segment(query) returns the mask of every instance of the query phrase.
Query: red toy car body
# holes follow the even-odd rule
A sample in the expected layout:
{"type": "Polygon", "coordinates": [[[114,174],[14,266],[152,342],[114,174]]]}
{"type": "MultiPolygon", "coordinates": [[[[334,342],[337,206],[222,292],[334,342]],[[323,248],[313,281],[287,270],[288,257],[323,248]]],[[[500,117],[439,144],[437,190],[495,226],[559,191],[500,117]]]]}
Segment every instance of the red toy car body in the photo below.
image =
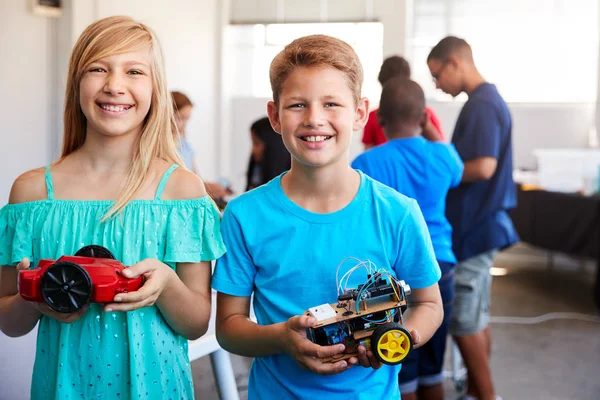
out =
{"type": "Polygon", "coordinates": [[[143,276],[132,279],[122,276],[121,272],[125,267],[122,263],[114,259],[76,256],[64,256],[56,260],[41,260],[35,269],[19,271],[18,286],[19,294],[26,300],[36,302],[45,302],[56,311],[66,313],[76,312],[88,303],[105,303],[112,302],[116,294],[137,291],[143,284],[143,276]]]}

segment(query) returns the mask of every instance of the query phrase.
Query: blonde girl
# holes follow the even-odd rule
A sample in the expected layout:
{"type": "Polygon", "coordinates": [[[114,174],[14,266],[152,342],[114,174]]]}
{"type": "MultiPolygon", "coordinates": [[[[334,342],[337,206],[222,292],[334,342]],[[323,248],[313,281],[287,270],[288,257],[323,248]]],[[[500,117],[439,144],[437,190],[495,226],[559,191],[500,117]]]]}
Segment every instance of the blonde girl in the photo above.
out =
{"type": "Polygon", "coordinates": [[[127,17],[110,17],[93,23],[80,36],[70,58],[64,117],[64,138],[61,158],[49,166],[24,173],[13,184],[8,204],[0,211],[0,329],[9,336],[23,336],[38,325],[37,349],[31,393],[32,399],[193,399],[193,388],[186,340],[197,338],[206,332],[210,313],[210,262],[224,253],[219,216],[199,177],[183,168],[173,139],[174,118],[165,78],[164,64],[158,41],[148,27],[127,17]],[[45,304],[24,301],[16,292],[17,270],[37,265],[40,259],[55,259],[63,255],[72,255],[86,245],[102,245],[127,267],[124,276],[131,278],[143,275],[146,281],[138,291],[116,295],[111,304],[93,304],[72,314],[57,313],[45,304]]]}

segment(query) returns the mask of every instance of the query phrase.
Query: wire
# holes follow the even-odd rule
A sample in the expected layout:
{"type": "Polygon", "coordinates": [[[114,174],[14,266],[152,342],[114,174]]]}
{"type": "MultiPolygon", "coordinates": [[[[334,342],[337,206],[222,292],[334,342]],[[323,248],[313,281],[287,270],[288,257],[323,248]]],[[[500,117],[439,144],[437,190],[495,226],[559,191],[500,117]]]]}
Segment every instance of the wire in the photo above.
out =
{"type": "Polygon", "coordinates": [[[355,303],[356,309],[356,314],[359,315],[360,315],[359,306],[359,304],[361,300],[362,293],[376,281],[367,281],[370,283],[365,283],[362,287],[360,291],[357,296],[355,303]]]}
{"type": "MultiPolygon", "coordinates": [[[[341,261],[336,270],[336,289],[338,296],[342,293],[346,293],[347,287],[351,276],[357,269],[364,268],[367,272],[368,277],[357,294],[355,302],[356,314],[360,315],[359,306],[362,299],[363,293],[380,279],[387,277],[390,285],[397,299],[401,301],[400,294],[402,292],[400,283],[396,277],[391,274],[391,272],[383,268],[378,269],[374,263],[368,259],[364,260],[361,260],[353,256],[348,256],[341,261]],[[339,276],[339,271],[343,264],[349,260],[356,260],[358,263],[348,270],[340,279],[339,276]]],[[[389,314],[386,312],[386,318],[379,321],[364,320],[375,323],[381,323],[389,319],[389,314]]],[[[397,311],[395,309],[391,316],[393,317],[397,311]]],[[[349,303],[347,307],[349,312],[349,303]]]]}
{"type": "Polygon", "coordinates": [[[494,316],[490,317],[490,323],[497,324],[521,324],[526,325],[537,324],[553,320],[578,320],[582,321],[600,323],[600,317],[597,316],[579,313],[559,312],[553,312],[534,317],[522,317],[500,316],[494,316]]]}
{"type": "Polygon", "coordinates": [[[361,260],[356,257],[352,256],[348,256],[341,261],[336,270],[336,290],[339,296],[341,287],[341,282],[346,276],[346,282],[348,282],[351,274],[357,269],[362,267],[366,269],[368,274],[372,274],[372,270],[373,270],[372,266],[375,265],[369,260],[361,260]],[[356,265],[343,276],[341,280],[339,278],[339,273],[340,267],[348,260],[354,260],[359,263],[356,265]]]}
{"type": "Polygon", "coordinates": [[[386,311],[386,317],[381,319],[382,320],[371,320],[367,318],[363,317],[361,318],[365,321],[377,324],[385,323],[386,322],[396,314],[397,309],[393,309],[393,310],[390,310],[386,311]]]}
{"type": "Polygon", "coordinates": [[[373,271],[369,269],[369,267],[363,264],[360,264],[355,266],[345,273],[342,277],[339,282],[338,289],[338,293],[339,295],[342,288],[343,285],[345,290],[348,284],[349,279],[353,272],[362,267],[366,267],[369,274],[373,271]],[[346,279],[346,283],[344,285],[343,283],[344,279],[346,279]]]}

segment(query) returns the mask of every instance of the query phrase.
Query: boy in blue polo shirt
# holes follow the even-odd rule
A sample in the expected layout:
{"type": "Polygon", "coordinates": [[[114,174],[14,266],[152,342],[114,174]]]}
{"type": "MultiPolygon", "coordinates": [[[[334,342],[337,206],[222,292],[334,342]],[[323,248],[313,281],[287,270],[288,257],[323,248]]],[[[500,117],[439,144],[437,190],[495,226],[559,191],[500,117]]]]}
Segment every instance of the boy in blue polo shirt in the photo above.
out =
{"type": "Polygon", "coordinates": [[[423,91],[417,83],[408,79],[396,78],[386,83],[382,91],[378,118],[389,141],[360,155],[353,161],[352,165],[374,179],[417,201],[422,211],[430,233],[436,258],[442,274],[439,285],[444,308],[444,321],[430,341],[406,357],[399,377],[400,389],[403,400],[416,399],[416,393],[419,392],[419,399],[432,400],[443,400],[443,360],[447,339],[449,318],[451,313],[454,289],[453,268],[456,263],[456,259],[452,250],[451,226],[445,216],[445,203],[448,190],[459,185],[463,170],[463,164],[453,146],[440,142],[430,142],[422,136],[422,127],[427,117],[425,110],[425,99],[423,91]]]}
{"type": "Polygon", "coordinates": [[[453,96],[466,92],[469,100],[463,105],[451,139],[464,163],[464,171],[460,186],[448,193],[446,214],[453,228],[453,248],[458,260],[455,276],[456,293],[450,330],[460,350],[467,369],[468,379],[467,399],[491,400],[496,399],[490,368],[491,337],[488,325],[491,281],[490,269],[496,252],[518,241],[518,237],[507,211],[516,206],[516,191],[513,179],[512,152],[512,123],[509,109],[493,84],[487,83],[475,66],[471,48],[465,40],[450,35],[440,41],[431,51],[426,61],[437,88],[453,96]]]}
{"type": "MultiPolygon", "coordinates": [[[[321,362],[321,357],[335,356],[344,352],[344,345],[320,346],[306,339],[306,328],[316,325],[316,319],[303,314],[308,308],[337,301],[336,267],[349,256],[369,261],[409,284],[413,290],[409,298],[416,305],[404,314],[404,325],[410,332],[417,347],[433,336],[444,316],[437,282],[440,275],[425,222],[416,202],[350,168],[348,151],[352,132],[362,128],[368,119],[368,100],[360,96],[363,74],[359,59],[348,44],[329,36],[317,35],[296,39],[274,58],[270,70],[273,99],[268,105],[268,114],[274,129],[281,134],[285,145],[292,157],[291,169],[268,183],[242,195],[228,204],[222,220],[222,230],[228,251],[217,264],[212,285],[218,292],[216,332],[219,343],[230,352],[255,358],[249,375],[249,399],[361,399],[396,400],[400,397],[396,378],[401,365],[383,365],[361,345],[356,357],[332,363],[321,362]],[[251,294],[258,324],[248,320],[251,294]]],[[[360,280],[358,272],[351,275],[350,287],[360,280]]]]}

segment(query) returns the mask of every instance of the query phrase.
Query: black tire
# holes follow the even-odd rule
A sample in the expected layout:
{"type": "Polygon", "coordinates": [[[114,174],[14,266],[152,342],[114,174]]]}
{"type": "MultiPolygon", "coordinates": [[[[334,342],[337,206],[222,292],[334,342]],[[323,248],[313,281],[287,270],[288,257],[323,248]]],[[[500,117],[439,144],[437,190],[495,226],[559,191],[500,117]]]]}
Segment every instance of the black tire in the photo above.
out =
{"type": "Polygon", "coordinates": [[[386,365],[396,365],[401,363],[411,351],[413,347],[413,339],[408,330],[402,325],[398,323],[387,323],[377,327],[371,338],[371,349],[376,358],[386,365]],[[394,341],[391,344],[390,340],[394,341]]]}
{"type": "Polygon", "coordinates": [[[92,289],[92,284],[91,279],[87,271],[78,264],[66,261],[59,261],[50,266],[43,274],[40,285],[42,295],[47,305],[55,311],[62,313],[71,313],[76,312],[88,304],[91,297],[92,289]]]}
{"type": "Polygon", "coordinates": [[[75,256],[88,257],[98,258],[115,259],[115,257],[110,250],[102,246],[98,245],[88,245],[78,250],[75,254],[75,256]]]}

